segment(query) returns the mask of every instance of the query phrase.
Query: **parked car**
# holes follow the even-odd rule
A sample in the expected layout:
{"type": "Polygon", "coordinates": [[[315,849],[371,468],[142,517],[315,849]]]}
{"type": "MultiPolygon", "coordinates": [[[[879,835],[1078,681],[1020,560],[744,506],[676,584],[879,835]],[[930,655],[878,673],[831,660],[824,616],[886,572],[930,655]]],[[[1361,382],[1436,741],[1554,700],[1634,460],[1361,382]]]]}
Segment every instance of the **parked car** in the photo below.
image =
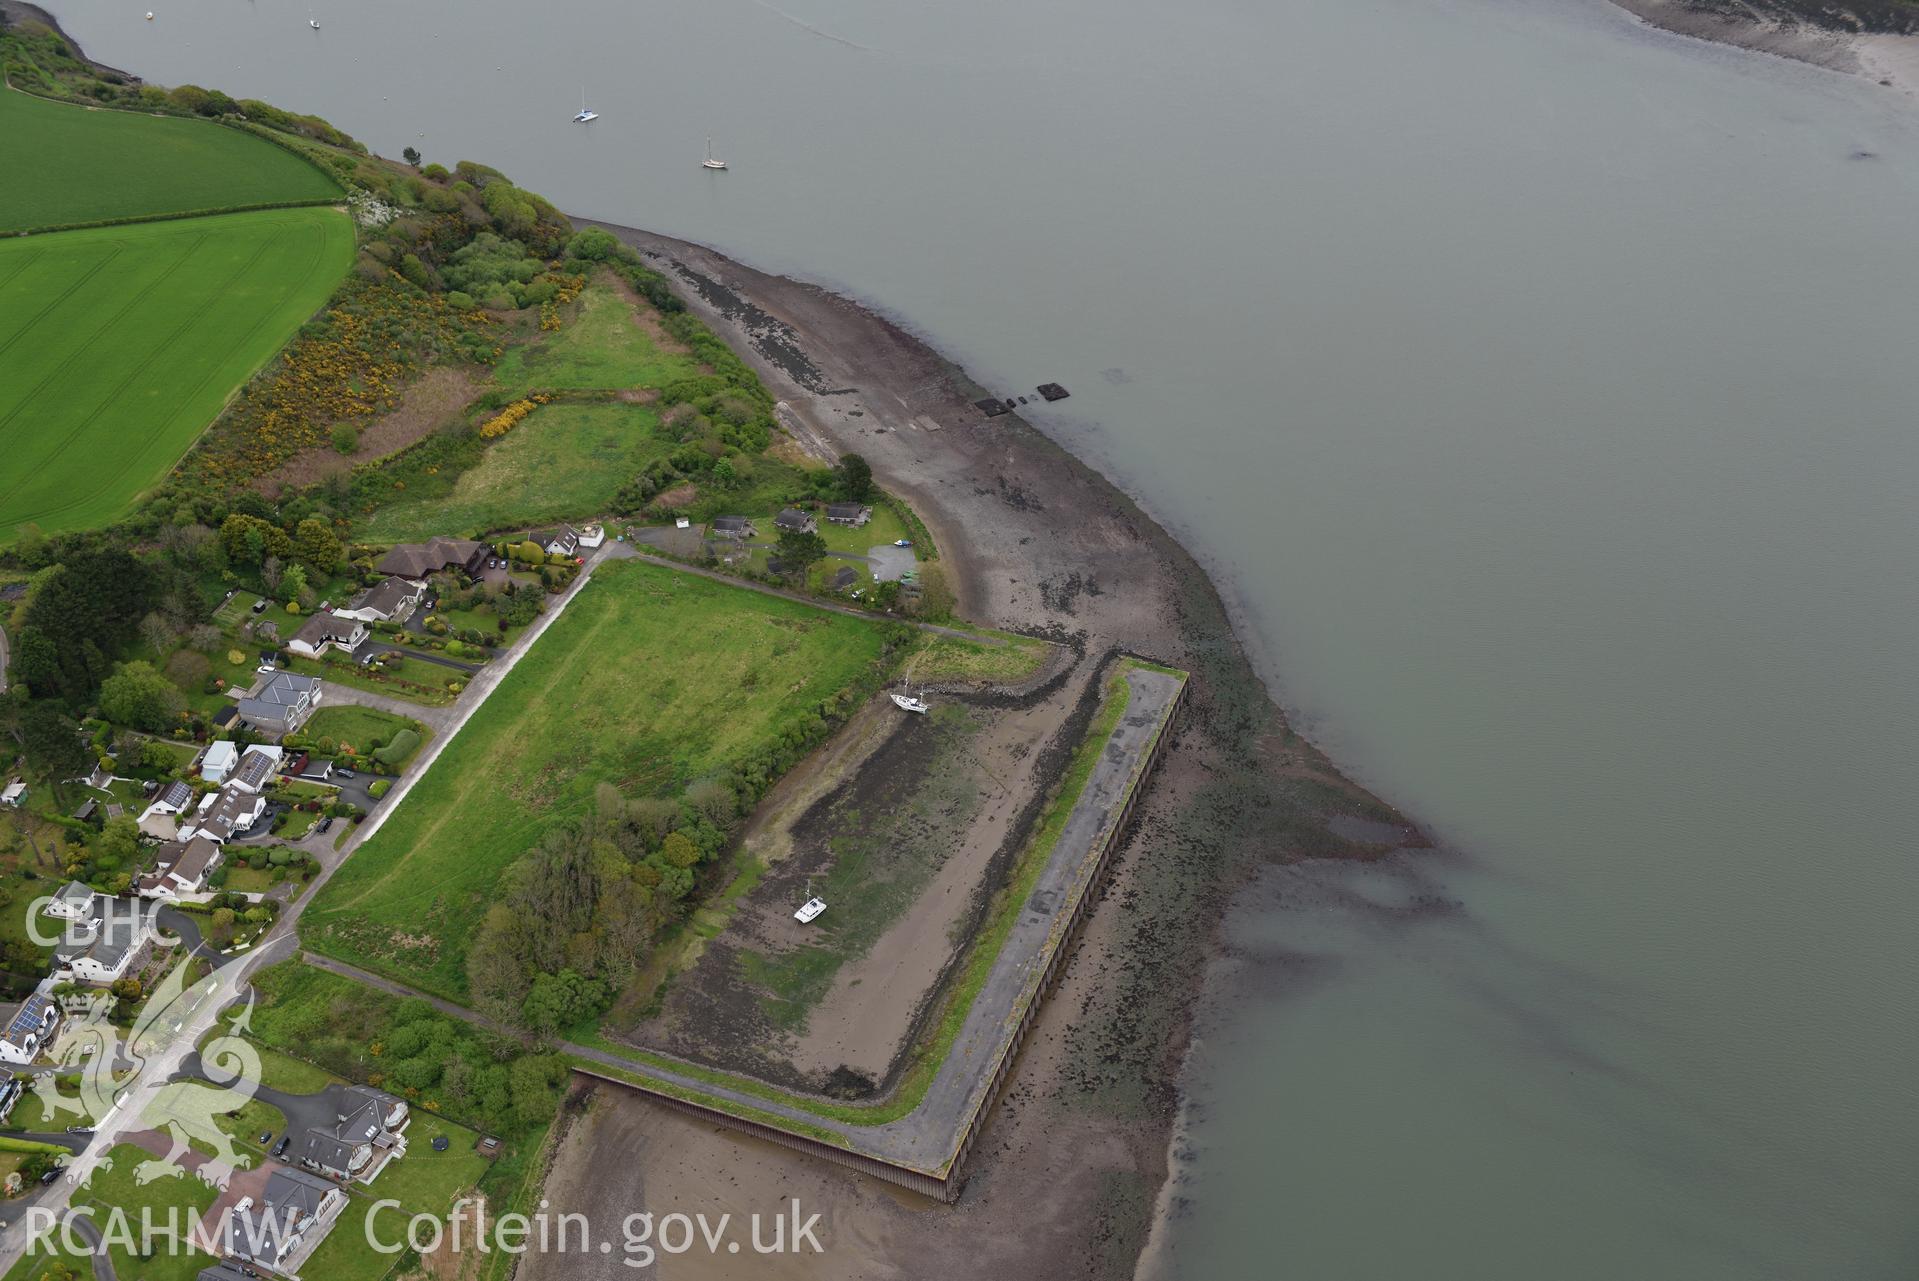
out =
{"type": "Polygon", "coordinates": [[[911,547],[912,543],[910,539],[901,538],[894,541],[893,545],[902,548],[911,547]]]}
{"type": "Polygon", "coordinates": [[[337,771],[337,776],[343,778],[351,780],[357,777],[356,773],[349,769],[342,768],[337,771]]]}
{"type": "Polygon", "coordinates": [[[263,1146],[270,1142],[272,1138],[272,1132],[268,1131],[261,1134],[258,1141],[263,1146]]]}
{"type": "Polygon", "coordinates": [[[272,1156],[277,1159],[283,1156],[286,1152],[290,1144],[290,1136],[283,1135],[272,1151],[272,1156]]]}
{"type": "Polygon", "coordinates": [[[263,663],[256,667],[256,673],[270,675],[275,673],[277,669],[275,665],[270,663],[263,663]]]}
{"type": "Polygon", "coordinates": [[[329,830],[334,820],[329,816],[321,819],[319,823],[315,825],[315,832],[323,834],[329,830]]]}
{"type": "Polygon", "coordinates": [[[46,1170],[40,1177],[41,1186],[51,1185],[65,1170],[65,1166],[54,1166],[46,1170]]]}
{"type": "Polygon", "coordinates": [[[66,1133],[76,1135],[91,1135],[94,1131],[92,1126],[86,1125],[75,1125],[67,1127],[66,1133]]]}

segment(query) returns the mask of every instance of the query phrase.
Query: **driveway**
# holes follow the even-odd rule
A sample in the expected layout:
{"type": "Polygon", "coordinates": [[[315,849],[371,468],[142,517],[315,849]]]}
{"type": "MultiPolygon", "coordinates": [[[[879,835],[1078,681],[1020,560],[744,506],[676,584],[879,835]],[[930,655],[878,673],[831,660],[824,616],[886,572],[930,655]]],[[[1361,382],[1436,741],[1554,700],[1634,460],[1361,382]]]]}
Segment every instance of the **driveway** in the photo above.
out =
{"type": "Polygon", "coordinates": [[[351,705],[362,706],[417,720],[433,729],[437,735],[458,718],[462,702],[440,707],[431,707],[403,699],[335,682],[329,682],[323,693],[321,705],[351,705]]]}
{"type": "Polygon", "coordinates": [[[369,640],[350,653],[357,663],[364,656],[370,654],[397,653],[408,659],[413,659],[458,670],[469,675],[480,670],[481,665],[462,662],[433,652],[412,649],[369,640]]]}

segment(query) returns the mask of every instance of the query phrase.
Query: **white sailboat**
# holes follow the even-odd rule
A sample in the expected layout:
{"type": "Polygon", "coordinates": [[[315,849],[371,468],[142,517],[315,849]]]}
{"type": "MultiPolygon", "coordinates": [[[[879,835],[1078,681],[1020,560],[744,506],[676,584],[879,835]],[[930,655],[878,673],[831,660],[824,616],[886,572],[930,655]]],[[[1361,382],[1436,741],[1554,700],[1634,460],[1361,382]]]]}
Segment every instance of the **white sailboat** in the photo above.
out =
{"type": "Polygon", "coordinates": [[[320,24],[316,18],[310,16],[309,21],[310,28],[316,30],[320,29],[320,24]]]}
{"type": "Polygon", "coordinates": [[[702,167],[712,170],[725,170],[727,166],[726,162],[713,156],[711,146],[710,134],[706,140],[706,154],[702,167]]]}
{"type": "Polygon", "coordinates": [[[582,106],[580,112],[572,119],[576,123],[588,123],[598,118],[598,113],[587,109],[586,90],[582,87],[582,106]]]}
{"type": "Polygon", "coordinates": [[[897,707],[908,712],[918,714],[927,714],[930,709],[929,704],[921,697],[916,697],[910,694],[891,693],[890,697],[897,707]]]}

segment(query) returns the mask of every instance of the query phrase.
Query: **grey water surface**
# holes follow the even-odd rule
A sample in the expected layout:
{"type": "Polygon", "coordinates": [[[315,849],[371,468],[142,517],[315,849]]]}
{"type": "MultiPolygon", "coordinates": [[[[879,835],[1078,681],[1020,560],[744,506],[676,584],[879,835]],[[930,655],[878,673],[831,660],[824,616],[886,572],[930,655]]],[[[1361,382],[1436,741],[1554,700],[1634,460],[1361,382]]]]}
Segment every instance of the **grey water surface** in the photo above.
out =
{"type": "Polygon", "coordinates": [[[1598,0],[982,0],[940,5],[893,0],[317,0],[313,32],[304,0],[53,0],[52,9],[94,56],[168,84],[192,80],[324,115],[384,153],[488,161],[569,211],[682,235],[869,300],[1006,392],[1057,378],[1074,397],[1035,419],[1122,482],[1217,569],[1272,689],[1334,758],[1430,828],[1455,853],[1369,869],[1309,867],[1265,876],[1235,910],[1186,1079],[1189,1113],[1151,1263],[1191,1278],[1892,1278],[1919,1275],[1919,947],[1917,502],[1919,121],[1910,98],[1855,78],[1650,32],[1598,0]],[[728,173],[699,168],[708,134],[728,173]],[[583,88],[600,121],[573,126],[583,88]]]}

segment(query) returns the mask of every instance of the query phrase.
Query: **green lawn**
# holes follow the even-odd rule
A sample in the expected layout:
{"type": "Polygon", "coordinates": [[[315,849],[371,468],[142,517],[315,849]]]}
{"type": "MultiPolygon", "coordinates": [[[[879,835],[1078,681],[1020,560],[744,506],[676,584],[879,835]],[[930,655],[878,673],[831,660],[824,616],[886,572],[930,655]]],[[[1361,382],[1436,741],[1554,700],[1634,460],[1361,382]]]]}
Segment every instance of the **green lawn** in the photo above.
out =
{"type": "Polygon", "coordinates": [[[488,1161],[475,1152],[476,1133],[416,1107],[406,1132],[407,1155],[387,1165],[370,1186],[351,1188],[351,1200],[331,1231],[302,1270],[302,1275],[336,1281],[376,1281],[392,1272],[399,1256],[376,1252],[367,1241],[366,1217],[379,1199],[399,1200],[400,1210],[388,1207],[378,1213],[374,1226],[381,1237],[390,1240],[412,1214],[429,1213],[443,1218],[457,1197],[473,1188],[487,1169],[488,1161]],[[433,1152],[432,1139],[443,1135],[450,1141],[447,1152],[433,1152]]]}
{"type": "Polygon", "coordinates": [[[217,1190],[191,1173],[159,1179],[140,1187],[134,1180],[137,1167],[152,1158],[147,1152],[130,1144],[120,1144],[109,1152],[110,1168],[104,1164],[85,1185],[86,1196],[75,1201],[124,1210],[137,1229],[132,1235],[138,1239],[143,1208],[150,1212],[152,1258],[141,1259],[112,1237],[108,1238],[109,1254],[116,1276],[123,1281],[191,1281],[215,1260],[205,1253],[187,1248],[183,1238],[177,1246],[169,1243],[169,1208],[173,1208],[184,1239],[189,1214],[202,1215],[219,1195],[217,1190]]]}
{"type": "Polygon", "coordinates": [[[375,836],[348,860],[304,915],[303,938],[318,949],[452,997],[465,993],[465,945],[497,891],[499,877],[554,821],[586,812],[596,783],[609,780],[630,796],[666,792],[723,767],[815,715],[820,702],[857,680],[883,652],[881,626],[643,563],[621,560],[604,565],[452,742],[375,836]]]}
{"type": "Polygon", "coordinates": [[[7,167],[14,178],[0,185],[0,232],[117,218],[219,210],[264,203],[342,197],[340,186],[316,166],[273,143],[209,121],[98,109],[44,100],[18,91],[0,91],[0,136],[8,139],[7,167]]]}
{"type": "Polygon", "coordinates": [[[608,284],[594,283],[581,296],[581,313],[572,323],[532,344],[513,347],[501,358],[494,381],[499,388],[515,395],[531,390],[569,390],[657,388],[674,379],[697,373],[696,364],[687,356],[665,353],[640,326],[633,309],[608,284]]]}
{"type": "Polygon", "coordinates": [[[314,714],[302,729],[302,733],[311,738],[331,738],[343,747],[350,744],[358,752],[365,752],[372,741],[389,742],[401,731],[412,730],[424,740],[427,734],[425,726],[418,721],[375,709],[348,705],[324,706],[314,714]]]}
{"type": "MultiPolygon", "coordinates": [[[[0,240],[0,438],[9,442],[0,460],[0,543],[12,539],[28,521],[49,532],[100,526],[125,511],[141,491],[160,478],[215,417],[226,399],[323,303],[351,263],[355,240],[349,218],[329,208],[266,211],[0,240]]],[[[0,92],[0,103],[19,96],[0,92]]]]}
{"type": "Polygon", "coordinates": [[[604,511],[619,489],[647,463],[672,451],[673,445],[654,434],[659,420],[650,407],[621,402],[555,403],[536,410],[488,449],[481,462],[460,476],[449,495],[387,505],[370,516],[358,536],[373,543],[421,540],[439,534],[475,534],[563,519],[590,517],[604,511]]]}

